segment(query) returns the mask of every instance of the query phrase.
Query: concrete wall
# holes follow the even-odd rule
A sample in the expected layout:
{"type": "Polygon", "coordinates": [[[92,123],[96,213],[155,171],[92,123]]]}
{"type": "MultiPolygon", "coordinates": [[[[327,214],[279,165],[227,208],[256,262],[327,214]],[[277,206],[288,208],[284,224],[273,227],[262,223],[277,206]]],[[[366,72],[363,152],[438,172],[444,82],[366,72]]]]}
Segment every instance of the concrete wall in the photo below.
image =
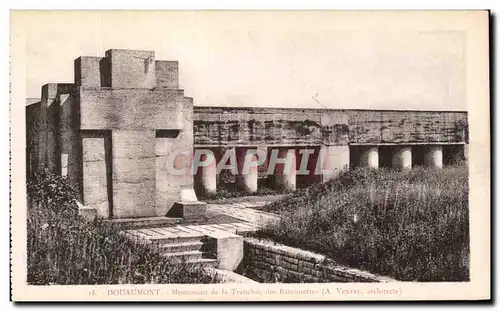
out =
{"type": "Polygon", "coordinates": [[[279,282],[288,283],[313,282],[317,283],[338,282],[394,282],[395,280],[390,278],[376,275],[356,269],[336,265],[325,256],[264,240],[260,240],[252,238],[245,238],[244,243],[244,267],[245,275],[260,282],[271,283],[279,282]]]}
{"type": "Polygon", "coordinates": [[[195,107],[194,112],[195,145],[253,145],[257,144],[278,145],[290,144],[317,145],[345,145],[350,144],[407,143],[445,142],[449,143],[468,142],[467,112],[418,111],[356,110],[295,109],[249,108],[195,107]]]}
{"type": "Polygon", "coordinates": [[[80,191],[80,200],[83,200],[82,165],[82,147],[79,129],[79,100],[77,94],[73,92],[73,86],[69,84],[47,84],[42,89],[42,99],[26,107],[27,132],[26,130],[27,139],[26,160],[28,177],[39,169],[46,168],[67,177],[70,184],[80,191]]]}
{"type": "Polygon", "coordinates": [[[167,168],[167,159],[172,152],[180,150],[192,153],[192,99],[183,96],[180,90],[157,89],[153,90],[141,89],[103,89],[99,90],[80,88],[80,130],[110,130],[112,134],[112,164],[113,218],[164,216],[173,205],[181,199],[180,194],[182,189],[193,189],[193,178],[188,170],[182,175],[173,175],[167,168]],[[161,136],[167,130],[178,134],[161,136]]]}
{"type": "Polygon", "coordinates": [[[349,119],[349,142],[361,144],[394,143],[408,143],[445,142],[449,143],[468,142],[467,112],[461,112],[418,111],[368,111],[354,110],[347,112],[349,119]]]}
{"type": "Polygon", "coordinates": [[[76,189],[80,189],[82,174],[82,149],[81,138],[79,128],[79,98],[74,94],[63,94],[59,96],[59,142],[59,152],[61,168],[61,175],[66,176],[71,185],[75,186],[76,189]]]}
{"type": "Polygon", "coordinates": [[[150,90],[144,89],[101,89],[99,90],[80,88],[81,129],[126,129],[133,130],[156,129],[182,129],[186,128],[185,121],[189,116],[189,112],[192,102],[191,98],[183,97],[182,91],[161,89],[150,90]]]}
{"type": "Polygon", "coordinates": [[[59,97],[63,94],[67,94],[73,91],[73,84],[61,84],[51,83],[43,86],[40,101],[30,100],[26,110],[26,133],[27,137],[26,162],[28,166],[29,174],[41,168],[47,168],[55,172],[61,172],[60,144],[59,137],[60,109],[60,101],[59,97]]]}
{"type": "Polygon", "coordinates": [[[58,165],[58,157],[56,148],[58,148],[57,144],[57,134],[56,125],[58,114],[57,91],[57,84],[52,83],[44,85],[42,88],[41,109],[40,115],[41,119],[40,138],[39,146],[42,147],[39,160],[40,164],[52,171],[57,171],[58,165]]]}
{"type": "Polygon", "coordinates": [[[344,145],[348,143],[348,130],[347,117],[343,112],[320,110],[293,109],[235,108],[209,107],[194,107],[194,145],[241,145],[245,146],[266,145],[319,145],[323,144],[334,145],[344,145]]]}
{"type": "Polygon", "coordinates": [[[39,141],[40,133],[42,125],[41,122],[41,104],[40,99],[33,101],[28,101],[28,105],[25,110],[26,116],[26,171],[27,178],[31,176],[35,173],[38,168],[39,152],[40,154],[39,141]]]}

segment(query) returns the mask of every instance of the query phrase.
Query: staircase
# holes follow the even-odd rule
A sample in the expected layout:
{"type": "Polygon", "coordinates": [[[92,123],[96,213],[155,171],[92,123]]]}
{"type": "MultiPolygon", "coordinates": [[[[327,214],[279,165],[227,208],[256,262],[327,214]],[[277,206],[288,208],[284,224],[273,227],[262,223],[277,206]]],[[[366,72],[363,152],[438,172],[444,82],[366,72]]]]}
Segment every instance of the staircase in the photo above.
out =
{"type": "Polygon", "coordinates": [[[153,249],[164,257],[180,263],[197,264],[225,269],[232,266],[231,260],[238,261],[238,255],[234,255],[234,250],[238,254],[238,249],[242,248],[242,236],[249,232],[253,232],[257,230],[257,226],[251,223],[240,222],[238,223],[214,224],[210,225],[176,225],[164,227],[147,227],[129,226],[130,229],[120,232],[128,237],[153,249]],[[222,249],[218,248],[218,243],[222,241],[226,246],[222,249]]]}
{"type": "Polygon", "coordinates": [[[149,229],[136,229],[123,231],[125,235],[141,240],[170,261],[194,265],[200,264],[206,266],[215,267],[217,266],[217,262],[216,258],[204,249],[205,243],[204,244],[205,234],[190,234],[176,235],[168,234],[161,229],[163,228],[151,228],[149,229]]]}

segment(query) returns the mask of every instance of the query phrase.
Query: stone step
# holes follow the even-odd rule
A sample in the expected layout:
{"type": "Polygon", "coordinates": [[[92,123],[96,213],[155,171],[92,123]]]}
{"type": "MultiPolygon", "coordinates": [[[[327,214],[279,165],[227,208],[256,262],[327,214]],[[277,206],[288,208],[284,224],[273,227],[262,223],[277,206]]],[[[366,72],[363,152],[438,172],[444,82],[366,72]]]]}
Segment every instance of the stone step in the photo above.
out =
{"type": "Polygon", "coordinates": [[[174,243],[170,243],[160,244],[159,247],[159,251],[162,253],[173,253],[180,252],[197,251],[201,251],[203,244],[201,241],[187,241],[189,242],[174,243]]]}
{"type": "Polygon", "coordinates": [[[197,260],[203,259],[202,257],[203,253],[200,251],[184,251],[180,252],[164,253],[161,255],[166,258],[171,259],[172,261],[187,262],[185,263],[193,262],[197,260]]]}
{"type": "Polygon", "coordinates": [[[182,222],[182,218],[157,217],[143,217],[141,218],[126,218],[106,220],[104,221],[115,225],[122,229],[132,229],[147,228],[167,226],[178,224],[182,222]]]}
{"type": "Polygon", "coordinates": [[[179,236],[172,237],[168,236],[154,237],[149,238],[150,243],[159,245],[161,248],[164,245],[178,244],[185,243],[196,242],[200,242],[204,239],[204,235],[181,235],[179,236]]]}

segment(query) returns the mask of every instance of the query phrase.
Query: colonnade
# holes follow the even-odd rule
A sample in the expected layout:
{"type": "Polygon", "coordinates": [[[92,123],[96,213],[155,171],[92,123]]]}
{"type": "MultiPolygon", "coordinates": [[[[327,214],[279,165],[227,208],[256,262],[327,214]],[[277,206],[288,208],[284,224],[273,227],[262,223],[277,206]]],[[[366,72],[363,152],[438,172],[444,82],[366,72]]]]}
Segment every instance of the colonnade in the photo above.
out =
{"type": "Polygon", "coordinates": [[[257,147],[237,147],[230,149],[234,154],[227,156],[218,155],[219,160],[210,155],[211,159],[204,154],[199,159],[203,162],[209,160],[208,164],[201,165],[197,168],[196,179],[198,189],[205,194],[216,194],[218,181],[217,174],[221,173],[217,166],[228,159],[228,163],[222,163],[223,169],[228,169],[228,165],[234,165],[233,160],[236,164],[237,170],[232,172],[235,178],[235,186],[239,189],[248,193],[254,193],[258,191],[259,169],[269,178],[269,183],[272,188],[284,191],[294,191],[297,186],[297,174],[302,175],[307,180],[311,179],[311,183],[329,179],[335,176],[342,167],[348,167],[348,146],[322,146],[296,147],[292,146],[280,147],[255,146],[257,147]]]}
{"type": "MultiPolygon", "coordinates": [[[[393,146],[391,163],[393,168],[402,169],[411,169],[413,161],[413,148],[410,146],[393,146]]],[[[439,145],[429,145],[427,146],[423,146],[424,152],[424,163],[426,167],[443,168],[443,146],[439,145]]],[[[359,165],[363,167],[378,168],[380,164],[379,159],[379,146],[365,146],[360,148],[360,158],[359,165]]]]}
{"type": "MultiPolygon", "coordinates": [[[[415,162],[426,166],[436,168],[442,168],[444,160],[443,155],[443,145],[433,145],[403,146],[399,145],[387,146],[372,146],[314,146],[301,148],[297,147],[269,147],[265,146],[253,147],[236,147],[231,150],[234,154],[232,160],[236,163],[237,171],[235,169],[235,186],[239,189],[248,193],[258,192],[259,170],[264,171],[273,188],[286,191],[296,189],[297,183],[297,175],[306,175],[305,181],[316,182],[325,181],[336,176],[340,170],[350,166],[349,153],[354,151],[353,157],[357,158],[358,164],[363,167],[378,168],[382,166],[389,166],[399,169],[411,169],[415,162]],[[385,158],[382,164],[380,150],[382,148],[386,148],[385,158]],[[310,163],[303,163],[305,157],[310,163]],[[349,148],[356,148],[357,152],[349,148]]],[[[197,181],[204,193],[216,193],[218,180],[217,174],[219,173],[217,166],[218,162],[213,155],[202,155],[201,160],[204,161],[210,159],[209,164],[198,168],[197,181]]]]}

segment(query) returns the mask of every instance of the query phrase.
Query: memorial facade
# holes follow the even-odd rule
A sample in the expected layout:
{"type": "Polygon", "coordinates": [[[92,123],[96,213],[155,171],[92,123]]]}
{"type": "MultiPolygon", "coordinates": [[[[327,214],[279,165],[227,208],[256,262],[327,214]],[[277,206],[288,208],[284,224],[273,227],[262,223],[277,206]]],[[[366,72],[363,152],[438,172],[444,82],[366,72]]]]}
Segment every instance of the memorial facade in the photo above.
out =
{"type": "Polygon", "coordinates": [[[429,111],[259,108],[194,106],[193,98],[184,96],[184,91],[179,88],[179,66],[177,61],[156,61],[154,51],[107,50],[104,57],[81,57],[75,60],[75,83],[50,83],[43,86],[40,99],[28,99],[26,109],[26,154],[27,176],[32,176],[38,169],[47,169],[65,176],[78,190],[81,203],[96,210],[100,218],[110,219],[166,216],[178,202],[196,202],[196,195],[216,192],[221,182],[221,169],[234,176],[234,186],[249,193],[256,192],[262,184],[284,190],[294,190],[297,185],[328,181],[344,169],[360,166],[375,168],[390,167],[409,169],[416,165],[425,165],[437,168],[467,159],[468,133],[467,111],[429,111]]]}

